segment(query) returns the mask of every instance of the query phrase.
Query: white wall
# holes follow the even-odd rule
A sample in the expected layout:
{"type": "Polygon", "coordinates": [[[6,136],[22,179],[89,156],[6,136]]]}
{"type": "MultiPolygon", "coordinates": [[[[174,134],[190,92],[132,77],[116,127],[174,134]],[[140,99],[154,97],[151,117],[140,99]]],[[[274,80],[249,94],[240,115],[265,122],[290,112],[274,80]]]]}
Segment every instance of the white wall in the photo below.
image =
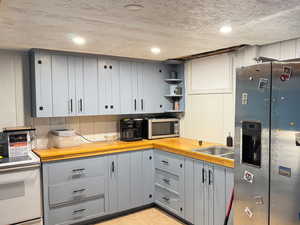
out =
{"type": "MultiPolygon", "coordinates": [[[[186,73],[187,95],[186,112],[181,124],[181,136],[191,138],[220,143],[226,143],[226,138],[229,132],[234,135],[235,94],[235,68],[242,66],[247,66],[257,63],[252,59],[259,56],[263,56],[282,60],[287,59],[300,58],[300,39],[295,39],[262,46],[255,46],[247,47],[233,54],[231,59],[233,60],[231,77],[227,78],[228,82],[232,82],[232,90],[221,93],[213,91],[216,88],[214,82],[219,82],[215,72],[217,67],[224,68],[224,64],[228,63],[226,59],[218,60],[218,64],[211,62],[211,70],[207,70],[207,65],[195,70],[196,65],[202,64],[203,62],[210,63],[208,58],[193,60],[186,62],[186,73]],[[209,78],[210,82],[204,84],[207,91],[195,93],[193,87],[202,86],[202,83],[190,85],[190,82],[201,82],[206,76],[210,76],[209,78]],[[200,75],[200,78],[194,78],[200,75]]],[[[224,80],[224,72],[219,71],[219,76],[221,76],[221,80],[224,80]]]]}

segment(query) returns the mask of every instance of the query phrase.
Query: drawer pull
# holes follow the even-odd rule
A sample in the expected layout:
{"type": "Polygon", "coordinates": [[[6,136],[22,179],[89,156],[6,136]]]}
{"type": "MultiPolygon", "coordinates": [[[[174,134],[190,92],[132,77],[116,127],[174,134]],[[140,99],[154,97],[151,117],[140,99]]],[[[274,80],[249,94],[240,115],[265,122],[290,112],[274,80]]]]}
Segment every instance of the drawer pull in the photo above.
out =
{"type": "Polygon", "coordinates": [[[170,198],[166,197],[162,197],[163,200],[167,202],[171,201],[170,200],[170,198]]]}
{"type": "Polygon", "coordinates": [[[82,172],[86,169],[85,168],[81,168],[79,169],[73,169],[72,171],[73,173],[82,172]]]}
{"type": "Polygon", "coordinates": [[[74,190],[73,192],[74,194],[83,192],[87,189],[81,189],[77,190],[74,190]]]}
{"type": "Polygon", "coordinates": [[[161,161],[161,162],[167,165],[169,164],[169,162],[164,160],[161,161]]]}
{"type": "Polygon", "coordinates": [[[164,183],[169,184],[170,184],[170,180],[165,178],[163,179],[164,183]]]}
{"type": "Polygon", "coordinates": [[[72,214],[75,215],[79,213],[81,213],[85,211],[87,209],[81,209],[77,210],[74,210],[72,214]]]}

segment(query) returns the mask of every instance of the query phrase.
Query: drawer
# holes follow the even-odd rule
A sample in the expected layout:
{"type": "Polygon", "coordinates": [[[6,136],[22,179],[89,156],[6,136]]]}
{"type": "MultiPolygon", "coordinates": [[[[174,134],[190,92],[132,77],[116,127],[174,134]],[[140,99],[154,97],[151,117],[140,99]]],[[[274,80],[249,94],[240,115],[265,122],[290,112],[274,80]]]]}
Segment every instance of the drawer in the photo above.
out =
{"type": "Polygon", "coordinates": [[[183,215],[183,205],[182,201],[179,196],[167,190],[156,185],[155,188],[155,199],[158,204],[164,208],[176,214],[177,215],[183,215]]]}
{"type": "Polygon", "coordinates": [[[54,207],[60,204],[69,202],[82,200],[93,197],[98,196],[98,197],[105,194],[105,181],[106,181],[105,177],[90,177],[92,178],[87,178],[76,180],[71,181],[66,183],[62,183],[54,185],[50,185],[49,188],[49,199],[50,207],[54,207]]]}
{"type": "Polygon", "coordinates": [[[155,183],[160,185],[173,191],[179,193],[180,191],[180,179],[178,175],[175,175],[164,171],[159,169],[156,169],[155,172],[155,183]]]}
{"type": "Polygon", "coordinates": [[[90,158],[64,161],[48,164],[49,172],[49,184],[56,184],[78,179],[89,177],[100,176],[104,176],[107,171],[106,170],[106,157],[98,157],[94,158],[90,158]]]}
{"type": "Polygon", "coordinates": [[[73,205],[65,207],[50,209],[48,218],[48,222],[47,224],[51,225],[55,225],[70,224],[96,217],[103,215],[105,212],[105,203],[104,198],[99,198],[99,199],[88,201],[73,205]]]}
{"type": "Polygon", "coordinates": [[[167,171],[178,174],[183,174],[184,168],[184,158],[181,157],[176,155],[165,152],[160,151],[156,151],[155,154],[155,168],[159,168],[159,169],[167,171]]]}

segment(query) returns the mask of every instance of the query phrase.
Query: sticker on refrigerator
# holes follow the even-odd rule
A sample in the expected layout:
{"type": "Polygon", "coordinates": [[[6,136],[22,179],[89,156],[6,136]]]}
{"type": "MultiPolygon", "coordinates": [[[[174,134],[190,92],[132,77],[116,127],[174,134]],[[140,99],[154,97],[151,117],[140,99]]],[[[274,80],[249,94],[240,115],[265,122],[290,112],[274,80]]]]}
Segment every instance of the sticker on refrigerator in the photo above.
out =
{"type": "Polygon", "coordinates": [[[243,179],[249,183],[251,183],[252,184],[254,179],[254,175],[250,172],[249,171],[245,170],[244,174],[243,179]]]}
{"type": "Polygon", "coordinates": [[[247,105],[248,103],[248,93],[242,93],[242,105],[247,105]]]}
{"type": "Polygon", "coordinates": [[[283,71],[280,77],[281,81],[284,81],[282,82],[290,80],[292,73],[292,68],[288,66],[284,66],[283,69],[283,71]]]}
{"type": "Polygon", "coordinates": [[[244,211],[249,218],[252,218],[253,217],[253,213],[247,206],[244,211]]]}
{"type": "Polygon", "coordinates": [[[290,177],[291,177],[291,168],[286,167],[282,166],[279,166],[279,174],[283,176],[290,177]]]}
{"type": "Polygon", "coordinates": [[[258,88],[259,90],[267,88],[268,83],[268,79],[262,78],[260,78],[259,81],[258,88]]]}

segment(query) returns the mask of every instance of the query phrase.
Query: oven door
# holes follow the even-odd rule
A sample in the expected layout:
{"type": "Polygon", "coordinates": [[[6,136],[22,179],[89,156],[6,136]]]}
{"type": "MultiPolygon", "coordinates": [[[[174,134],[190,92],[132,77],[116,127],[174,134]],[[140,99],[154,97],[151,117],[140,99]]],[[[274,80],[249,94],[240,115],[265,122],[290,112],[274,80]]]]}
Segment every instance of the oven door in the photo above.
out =
{"type": "Polygon", "coordinates": [[[0,199],[1,221],[0,225],[7,224],[21,223],[28,224],[39,224],[28,222],[31,221],[41,221],[42,214],[41,205],[40,166],[39,163],[35,165],[29,165],[20,167],[4,168],[0,168],[0,199]],[[25,223],[24,221],[29,221],[25,223]]]}
{"type": "Polygon", "coordinates": [[[171,118],[173,119],[153,119],[149,120],[148,129],[148,138],[151,139],[165,138],[172,137],[178,137],[179,135],[179,120],[175,118],[171,118]]]}

